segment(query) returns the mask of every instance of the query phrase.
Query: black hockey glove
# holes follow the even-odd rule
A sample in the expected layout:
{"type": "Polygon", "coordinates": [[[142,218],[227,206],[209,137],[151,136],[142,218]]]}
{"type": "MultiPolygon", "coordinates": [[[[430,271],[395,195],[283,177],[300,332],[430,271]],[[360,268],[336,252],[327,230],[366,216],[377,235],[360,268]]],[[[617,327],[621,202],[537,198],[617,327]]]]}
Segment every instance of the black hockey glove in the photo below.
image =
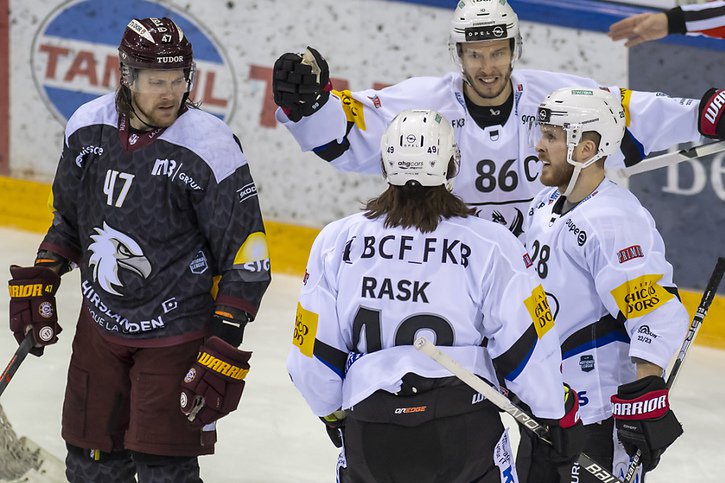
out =
{"type": "Polygon", "coordinates": [[[211,320],[211,334],[220,338],[235,348],[239,347],[242,342],[245,328],[247,323],[252,321],[252,317],[247,313],[241,310],[232,307],[224,306],[217,306],[211,320]]]}
{"type": "Polygon", "coordinates": [[[556,465],[572,465],[578,458],[584,447],[585,439],[585,434],[583,424],[579,418],[579,402],[577,392],[564,383],[565,403],[565,415],[559,420],[542,420],[549,425],[549,432],[547,438],[553,445],[540,445],[544,450],[548,452],[547,459],[556,465]]]}
{"type": "Polygon", "coordinates": [[[703,96],[699,104],[698,127],[699,132],[705,137],[717,139],[725,139],[725,101],[725,89],[720,89],[710,88],[703,96]]]}
{"type": "Polygon", "coordinates": [[[611,397],[613,414],[616,424],[619,439],[630,456],[634,455],[638,448],[642,453],[642,465],[645,472],[653,470],[658,464],[662,453],[684,432],[681,425],[669,407],[668,396],[668,390],[663,379],[658,376],[648,376],[636,381],[619,386],[617,394],[611,397]]]}
{"type": "Polygon", "coordinates": [[[311,115],[319,109],[327,102],[332,87],[329,77],[329,68],[327,63],[317,50],[308,47],[302,55],[294,53],[285,53],[276,61],[273,70],[273,81],[272,85],[274,100],[277,105],[281,107],[289,119],[295,122],[299,121],[302,117],[311,115]]]}
{"type": "Polygon", "coordinates": [[[320,417],[320,419],[325,425],[327,433],[334,446],[338,448],[342,447],[345,421],[346,415],[343,411],[339,410],[332,413],[324,417],[320,417]]]}

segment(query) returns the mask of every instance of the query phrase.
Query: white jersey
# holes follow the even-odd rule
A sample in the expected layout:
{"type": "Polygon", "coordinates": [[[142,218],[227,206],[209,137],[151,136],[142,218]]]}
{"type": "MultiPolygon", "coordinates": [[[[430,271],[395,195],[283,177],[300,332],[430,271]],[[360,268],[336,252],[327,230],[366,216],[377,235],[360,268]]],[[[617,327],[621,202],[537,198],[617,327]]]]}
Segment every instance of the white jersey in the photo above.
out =
{"type": "Polygon", "coordinates": [[[502,226],[473,217],[444,220],[434,232],[423,234],[415,229],[385,228],[383,218],[369,220],[362,213],[328,224],[313,243],[298,306],[292,346],[287,362],[288,373],[316,415],[324,416],[341,408],[348,409],[379,390],[395,393],[401,389],[401,379],[407,372],[430,378],[451,377],[450,373],[411,345],[418,336],[426,336],[469,370],[496,384],[501,380],[542,418],[562,418],[564,411],[559,343],[543,289],[534,273],[527,265],[528,256],[522,244],[502,226]]]}
{"type": "MultiPolygon", "coordinates": [[[[543,187],[539,180],[541,165],[531,141],[530,131],[539,105],[550,92],[562,87],[572,86],[599,87],[595,81],[583,77],[537,70],[514,69],[512,75],[514,101],[510,116],[504,124],[481,129],[469,114],[465,106],[461,73],[451,73],[443,77],[416,77],[381,90],[350,91],[336,92],[318,112],[297,122],[291,122],[279,108],[276,117],[293,135],[304,151],[314,150],[340,170],[367,173],[380,173],[380,139],[391,120],[401,111],[407,109],[432,109],[441,113],[453,124],[461,154],[460,172],[454,181],[453,192],[478,211],[479,217],[506,225],[515,235],[520,236],[524,216],[532,199],[543,187]]],[[[697,124],[698,100],[670,98],[662,94],[638,92],[612,86],[607,89],[620,98],[625,111],[628,131],[622,144],[622,152],[608,157],[607,168],[636,164],[649,152],[666,149],[677,143],[693,142],[700,139],[697,124]]]]}
{"type": "Polygon", "coordinates": [[[548,188],[539,193],[532,203],[525,226],[528,251],[544,286],[561,340],[564,380],[580,393],[581,417],[585,425],[611,417],[610,396],[616,393],[618,386],[636,379],[636,369],[630,358],[637,357],[665,368],[681,344],[688,325],[688,316],[678,297],[677,290],[672,278],[672,266],[666,261],[664,243],[650,214],[630,192],[605,179],[595,191],[570,211],[560,216],[554,214],[554,207],[563,200],[556,188],[548,188]]]}

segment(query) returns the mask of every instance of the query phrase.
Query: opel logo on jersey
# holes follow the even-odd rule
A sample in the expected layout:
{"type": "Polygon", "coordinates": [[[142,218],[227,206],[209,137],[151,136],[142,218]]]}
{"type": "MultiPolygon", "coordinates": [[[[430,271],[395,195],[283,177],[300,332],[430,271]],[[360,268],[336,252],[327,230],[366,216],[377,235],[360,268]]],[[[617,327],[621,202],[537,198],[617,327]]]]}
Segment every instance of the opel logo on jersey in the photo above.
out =
{"type": "MultiPolygon", "coordinates": [[[[206,110],[228,123],[236,109],[235,75],[221,43],[195,18],[187,11],[176,8],[167,3],[148,0],[131,0],[110,3],[104,0],[76,0],[53,3],[62,4],[40,22],[34,37],[30,58],[34,83],[45,105],[62,125],[79,106],[98,96],[114,91],[119,84],[120,74],[117,49],[128,20],[135,17],[170,17],[176,22],[193,44],[194,59],[197,65],[196,78],[190,98],[201,102],[206,110]]],[[[165,63],[178,62],[179,58],[173,55],[158,57],[158,62],[165,63]]]]}

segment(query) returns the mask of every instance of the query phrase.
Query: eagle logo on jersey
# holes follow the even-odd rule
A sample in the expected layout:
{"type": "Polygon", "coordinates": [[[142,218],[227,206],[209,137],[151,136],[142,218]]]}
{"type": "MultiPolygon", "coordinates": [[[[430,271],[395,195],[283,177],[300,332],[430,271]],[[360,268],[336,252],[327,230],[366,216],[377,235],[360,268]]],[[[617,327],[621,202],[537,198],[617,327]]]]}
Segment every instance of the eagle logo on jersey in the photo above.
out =
{"type": "Polygon", "coordinates": [[[129,236],[119,231],[114,229],[104,222],[102,228],[95,227],[95,234],[90,237],[93,241],[88,248],[91,253],[88,263],[89,267],[93,270],[92,274],[93,280],[99,284],[103,290],[110,294],[123,296],[115,287],[124,287],[119,277],[119,268],[132,272],[145,279],[149,276],[152,270],[151,264],[145,256],[139,244],[129,236]]]}
{"type": "Polygon", "coordinates": [[[519,209],[515,209],[516,213],[513,222],[509,225],[505,218],[498,210],[494,210],[492,214],[492,221],[503,225],[508,226],[509,230],[518,238],[523,232],[523,228],[524,218],[523,214],[519,209]]]}

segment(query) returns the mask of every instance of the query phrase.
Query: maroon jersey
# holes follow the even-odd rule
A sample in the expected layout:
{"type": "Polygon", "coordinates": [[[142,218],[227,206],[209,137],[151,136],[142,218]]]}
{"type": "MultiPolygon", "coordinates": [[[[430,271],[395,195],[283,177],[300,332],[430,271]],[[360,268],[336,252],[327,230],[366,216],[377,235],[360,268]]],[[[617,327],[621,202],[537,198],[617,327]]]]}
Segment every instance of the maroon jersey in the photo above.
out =
{"type": "Polygon", "coordinates": [[[62,255],[80,265],[83,302],[100,329],[120,343],[143,346],[172,344],[200,337],[211,315],[214,302],[212,292],[213,277],[220,276],[217,304],[235,307],[254,315],[270,280],[269,257],[256,188],[238,140],[221,120],[198,109],[187,109],[170,127],[143,133],[130,133],[127,120],[116,112],[114,94],[108,94],[79,107],[67,124],[63,151],[53,184],[54,221],[40,247],[62,255]]]}

